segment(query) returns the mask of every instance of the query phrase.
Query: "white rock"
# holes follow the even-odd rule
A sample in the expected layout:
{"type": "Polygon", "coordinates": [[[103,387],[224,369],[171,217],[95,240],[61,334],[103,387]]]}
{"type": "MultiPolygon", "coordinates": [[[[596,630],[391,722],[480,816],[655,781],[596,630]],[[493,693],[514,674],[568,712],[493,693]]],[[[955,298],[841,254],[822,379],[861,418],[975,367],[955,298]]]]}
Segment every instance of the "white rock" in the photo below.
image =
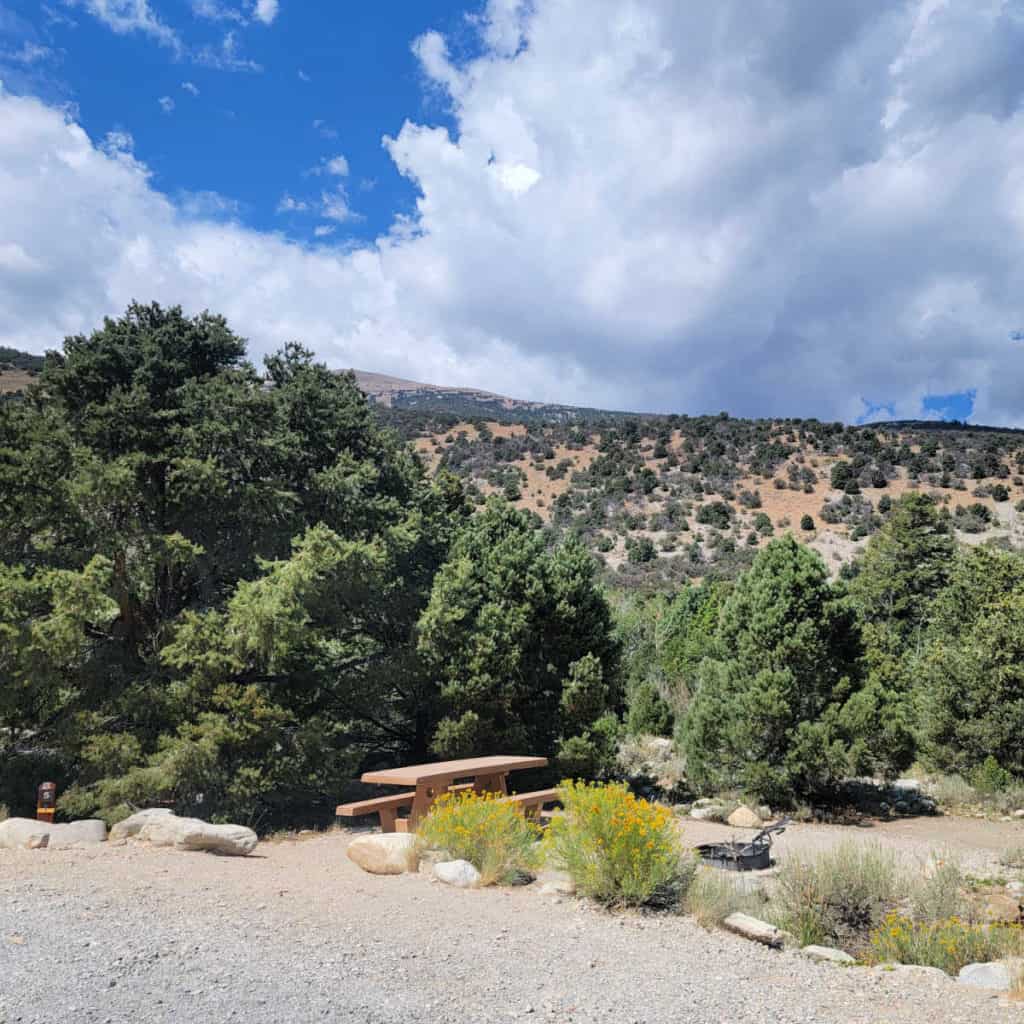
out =
{"type": "Polygon", "coordinates": [[[1012,981],[1010,965],[1001,961],[969,964],[962,968],[957,978],[958,982],[976,987],[1000,991],[1009,991],[1012,981]]]}
{"type": "Polygon", "coordinates": [[[910,976],[916,976],[924,980],[931,980],[945,982],[949,982],[953,980],[950,975],[938,968],[930,966],[895,963],[885,963],[873,969],[886,973],[897,973],[910,976]]]}
{"type": "Polygon", "coordinates": [[[45,823],[25,818],[10,818],[0,823],[0,848],[7,849],[42,849],[48,846],[51,826],[45,823]]]}
{"type": "Polygon", "coordinates": [[[157,846],[172,846],[179,850],[211,852],[229,856],[246,856],[257,846],[258,838],[254,831],[244,826],[228,824],[220,825],[208,823],[199,819],[178,817],[174,815],[152,816],[137,834],[138,838],[157,846]]]}
{"type": "Polygon", "coordinates": [[[712,798],[699,798],[693,802],[693,807],[700,808],[720,805],[722,801],[712,798]]]}
{"type": "Polygon", "coordinates": [[[921,791],[921,782],[916,779],[906,778],[908,779],[899,779],[892,783],[892,788],[898,790],[909,793],[916,793],[921,791]]]}
{"type": "Polygon", "coordinates": [[[346,852],[350,860],[369,873],[385,875],[396,875],[415,870],[417,860],[415,851],[416,837],[410,834],[390,833],[386,834],[370,834],[357,837],[349,845],[346,852]]]}
{"type": "Polygon", "coordinates": [[[107,831],[105,822],[99,819],[85,819],[77,821],[49,826],[50,830],[49,849],[66,848],[78,845],[92,845],[107,842],[107,831]]]}
{"type": "Polygon", "coordinates": [[[717,819],[721,817],[723,809],[721,805],[710,805],[712,806],[694,807],[690,809],[689,816],[694,819],[701,820],[717,819]]]}
{"type": "Polygon", "coordinates": [[[726,917],[723,923],[725,928],[748,939],[759,942],[773,948],[781,948],[789,937],[786,933],[772,925],[746,914],[737,912],[726,917]]]}
{"type": "Polygon", "coordinates": [[[746,828],[762,828],[762,822],[759,816],[751,809],[744,804],[737,808],[728,816],[727,822],[731,827],[746,828]]]}
{"type": "Polygon", "coordinates": [[[162,808],[149,808],[137,812],[113,826],[109,837],[111,842],[136,836],[149,821],[155,817],[170,816],[174,813],[170,809],[162,808]]]}
{"type": "Polygon", "coordinates": [[[456,860],[434,864],[434,875],[441,881],[447,884],[461,888],[468,888],[476,886],[480,880],[480,873],[472,864],[464,860],[456,860]]]}
{"type": "Polygon", "coordinates": [[[809,945],[801,948],[800,952],[812,959],[819,961],[825,961],[840,964],[851,964],[856,962],[854,957],[842,950],[835,948],[816,945],[809,945]]]}
{"type": "Polygon", "coordinates": [[[1015,819],[1024,819],[1024,809],[1018,809],[1013,812],[1012,817],[1015,819]]]}

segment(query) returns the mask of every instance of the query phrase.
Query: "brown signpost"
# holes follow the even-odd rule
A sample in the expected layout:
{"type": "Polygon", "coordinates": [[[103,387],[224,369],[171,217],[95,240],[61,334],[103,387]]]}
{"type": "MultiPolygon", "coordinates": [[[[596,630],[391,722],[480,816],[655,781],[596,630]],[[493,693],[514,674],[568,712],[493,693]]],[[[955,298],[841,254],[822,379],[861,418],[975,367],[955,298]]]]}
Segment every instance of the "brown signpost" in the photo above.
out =
{"type": "Polygon", "coordinates": [[[43,782],[37,789],[37,820],[52,824],[54,819],[57,787],[54,782],[43,782]]]}

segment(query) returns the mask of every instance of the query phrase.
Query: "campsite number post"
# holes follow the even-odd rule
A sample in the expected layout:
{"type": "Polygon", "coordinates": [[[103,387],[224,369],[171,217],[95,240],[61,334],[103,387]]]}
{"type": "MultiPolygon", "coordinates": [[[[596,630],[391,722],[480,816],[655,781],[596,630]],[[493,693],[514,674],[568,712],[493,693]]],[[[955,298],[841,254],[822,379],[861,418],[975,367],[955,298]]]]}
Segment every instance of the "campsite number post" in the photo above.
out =
{"type": "Polygon", "coordinates": [[[52,824],[54,819],[57,787],[54,782],[43,782],[37,789],[37,820],[52,824]]]}

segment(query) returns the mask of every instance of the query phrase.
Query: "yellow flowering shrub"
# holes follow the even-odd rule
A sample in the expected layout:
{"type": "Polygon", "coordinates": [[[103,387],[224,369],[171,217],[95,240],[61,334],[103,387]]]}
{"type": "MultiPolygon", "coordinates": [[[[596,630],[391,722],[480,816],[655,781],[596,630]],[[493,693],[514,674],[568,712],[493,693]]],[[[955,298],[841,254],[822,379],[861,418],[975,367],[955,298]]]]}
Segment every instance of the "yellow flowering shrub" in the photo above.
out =
{"type": "Polygon", "coordinates": [[[549,862],[567,871],[574,880],[579,893],[609,904],[636,905],[655,903],[678,903],[694,873],[694,860],[684,852],[673,815],[668,808],[635,797],[624,784],[603,784],[566,781],[559,787],[564,813],[553,820],[544,838],[544,847],[549,862]]]}
{"type": "Polygon", "coordinates": [[[536,859],[534,844],[540,837],[540,828],[525,818],[513,804],[501,802],[499,794],[465,790],[444,794],[437,799],[417,830],[422,841],[431,848],[442,850],[453,859],[465,859],[480,871],[482,885],[510,882],[530,870],[536,859]]]}
{"type": "Polygon", "coordinates": [[[1024,933],[1020,925],[999,924],[987,925],[967,923],[956,917],[937,922],[914,921],[895,912],[888,915],[870,937],[872,956],[877,962],[893,962],[937,967],[954,976],[967,963],[991,961],[1024,952],[1024,933]]]}

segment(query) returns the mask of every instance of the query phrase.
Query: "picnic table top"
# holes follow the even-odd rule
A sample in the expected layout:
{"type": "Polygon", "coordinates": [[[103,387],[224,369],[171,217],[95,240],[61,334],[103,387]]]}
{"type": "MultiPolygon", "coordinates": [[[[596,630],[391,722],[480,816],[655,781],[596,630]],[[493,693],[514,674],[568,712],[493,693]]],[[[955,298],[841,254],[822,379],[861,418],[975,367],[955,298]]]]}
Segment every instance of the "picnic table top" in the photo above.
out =
{"type": "Polygon", "coordinates": [[[486,757],[470,758],[402,767],[364,773],[361,777],[363,782],[390,785],[414,786],[436,780],[478,776],[547,766],[548,760],[543,757],[507,755],[495,755],[486,757]]]}

